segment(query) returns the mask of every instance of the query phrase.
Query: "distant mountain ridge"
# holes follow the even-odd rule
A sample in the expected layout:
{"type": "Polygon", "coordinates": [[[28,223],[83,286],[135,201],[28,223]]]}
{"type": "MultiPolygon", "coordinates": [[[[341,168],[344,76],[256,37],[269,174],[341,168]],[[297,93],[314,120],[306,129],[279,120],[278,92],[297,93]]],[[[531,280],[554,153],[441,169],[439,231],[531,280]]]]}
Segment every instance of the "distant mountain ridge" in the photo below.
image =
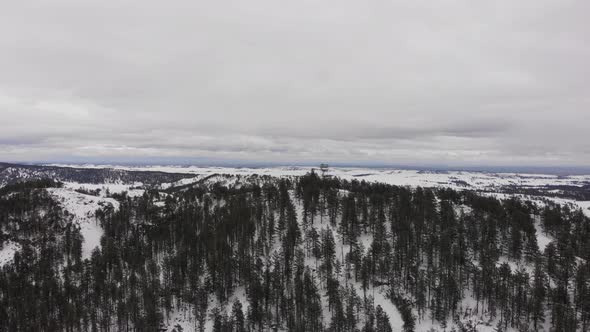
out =
{"type": "Polygon", "coordinates": [[[154,171],[146,171],[140,170],[136,171],[107,168],[79,168],[59,166],[32,165],[28,165],[9,163],[0,163],[0,187],[8,184],[12,184],[20,181],[42,179],[51,179],[66,182],[73,182],[97,184],[108,183],[123,183],[127,184],[140,183],[147,185],[153,185],[165,182],[175,182],[193,175],[188,174],[154,171]]]}

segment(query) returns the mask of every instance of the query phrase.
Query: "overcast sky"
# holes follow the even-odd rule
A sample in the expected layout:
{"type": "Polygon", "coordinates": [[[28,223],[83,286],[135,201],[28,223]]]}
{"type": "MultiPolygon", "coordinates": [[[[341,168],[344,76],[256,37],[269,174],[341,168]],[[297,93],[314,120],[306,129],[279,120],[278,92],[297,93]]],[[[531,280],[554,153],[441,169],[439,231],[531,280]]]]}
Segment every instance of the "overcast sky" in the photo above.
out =
{"type": "Polygon", "coordinates": [[[590,165],[590,0],[449,1],[391,0],[216,0],[168,1],[74,0],[32,1],[4,1],[0,13],[0,160],[20,161],[97,160],[235,160],[288,163],[323,161],[429,165],[590,165]]]}

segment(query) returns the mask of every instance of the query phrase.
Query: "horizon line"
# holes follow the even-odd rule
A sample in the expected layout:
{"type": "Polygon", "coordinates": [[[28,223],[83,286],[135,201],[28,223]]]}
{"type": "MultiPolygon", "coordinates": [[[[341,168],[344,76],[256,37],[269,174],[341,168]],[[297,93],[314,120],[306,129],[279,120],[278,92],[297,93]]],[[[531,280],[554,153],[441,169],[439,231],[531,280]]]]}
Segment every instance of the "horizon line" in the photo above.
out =
{"type": "Polygon", "coordinates": [[[0,161],[0,164],[33,165],[40,166],[48,165],[63,166],[81,166],[85,165],[102,166],[144,166],[219,167],[252,168],[275,167],[320,167],[321,164],[326,164],[330,167],[349,168],[390,169],[427,171],[459,171],[482,172],[505,173],[520,173],[543,172],[543,174],[562,175],[590,175],[590,166],[566,165],[461,165],[425,164],[399,164],[380,162],[298,162],[246,161],[217,160],[201,161],[151,161],[147,160],[131,161],[100,160],[92,161],[66,161],[48,160],[46,161],[0,161]]]}

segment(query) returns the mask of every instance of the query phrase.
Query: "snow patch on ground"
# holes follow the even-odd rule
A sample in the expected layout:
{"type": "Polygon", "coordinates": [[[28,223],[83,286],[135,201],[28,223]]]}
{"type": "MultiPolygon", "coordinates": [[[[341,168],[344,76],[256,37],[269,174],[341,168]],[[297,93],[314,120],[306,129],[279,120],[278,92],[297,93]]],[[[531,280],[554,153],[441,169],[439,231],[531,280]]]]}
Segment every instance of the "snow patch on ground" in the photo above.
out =
{"type": "Polygon", "coordinates": [[[540,252],[544,252],[546,247],[550,242],[554,241],[554,239],[543,231],[540,225],[540,221],[536,219],[535,224],[535,226],[537,238],[537,242],[540,252]]]}
{"type": "Polygon", "coordinates": [[[99,194],[102,198],[107,196],[107,191],[112,194],[126,192],[129,197],[135,197],[142,196],[146,190],[140,189],[136,189],[134,188],[144,185],[139,182],[133,184],[111,183],[92,184],[92,183],[64,182],[64,188],[70,189],[72,190],[83,189],[91,191],[100,190],[99,194]]]}
{"type": "MultiPolygon", "coordinates": [[[[500,318],[498,317],[494,320],[489,321],[486,305],[481,300],[479,304],[470,291],[466,291],[458,306],[457,314],[460,322],[466,326],[470,325],[476,329],[468,331],[481,332],[494,332],[498,331],[496,327],[500,318]]],[[[459,331],[458,326],[452,317],[449,317],[446,322],[446,327],[444,327],[438,322],[432,320],[432,314],[430,310],[427,310],[422,320],[417,321],[415,329],[416,332],[445,331],[459,331]]],[[[517,330],[509,326],[506,332],[512,332],[517,330]]]]}
{"type": "Polygon", "coordinates": [[[529,274],[531,276],[533,275],[534,271],[534,267],[530,264],[525,263],[522,261],[516,261],[508,258],[504,256],[500,256],[496,265],[498,267],[505,263],[509,265],[510,268],[512,273],[514,273],[517,271],[523,270],[529,274]]]}
{"type": "Polygon", "coordinates": [[[11,241],[7,241],[0,250],[0,268],[9,263],[13,261],[15,253],[21,249],[21,248],[19,244],[11,241]]]}
{"type": "MultiPolygon", "coordinates": [[[[393,331],[403,331],[403,327],[404,323],[400,313],[397,308],[393,303],[386,295],[386,291],[385,287],[372,287],[367,289],[367,295],[373,296],[374,303],[374,307],[381,306],[383,310],[387,315],[393,331]]],[[[360,282],[353,283],[357,294],[362,297],[363,293],[362,286],[360,282]]]]}
{"type": "Polygon", "coordinates": [[[202,176],[198,175],[199,176],[189,178],[185,178],[175,182],[169,183],[163,183],[160,185],[160,189],[164,190],[173,187],[182,186],[198,182],[199,181],[203,178],[202,176]]]}
{"type": "Polygon", "coordinates": [[[163,330],[167,332],[171,332],[175,330],[179,332],[178,326],[180,326],[183,332],[193,332],[197,330],[195,328],[196,320],[194,319],[193,308],[190,304],[174,310],[169,316],[164,326],[163,325],[163,330]]]}
{"type": "MultiPolygon", "coordinates": [[[[210,295],[207,313],[208,316],[206,321],[204,330],[207,332],[213,331],[213,321],[210,317],[214,309],[220,309],[221,314],[225,313],[229,317],[231,317],[233,305],[236,300],[240,301],[244,315],[248,312],[249,304],[244,286],[240,286],[235,289],[233,293],[226,302],[220,305],[215,296],[210,295]]],[[[176,331],[179,331],[178,326],[181,326],[183,332],[193,332],[199,330],[194,328],[198,325],[195,318],[193,305],[184,304],[179,308],[175,308],[164,322],[163,331],[172,332],[176,327],[176,331]]]]}
{"type": "Polygon", "coordinates": [[[515,197],[520,199],[524,201],[530,201],[534,203],[539,207],[544,207],[547,203],[549,201],[562,205],[568,205],[576,209],[581,209],[585,216],[590,217],[590,201],[578,201],[571,199],[559,198],[555,197],[539,196],[535,196],[520,194],[511,194],[492,192],[482,192],[478,193],[485,196],[494,197],[501,200],[509,199],[515,197]]]}
{"type": "Polygon", "coordinates": [[[90,258],[92,252],[96,247],[100,247],[100,239],[104,232],[95,217],[95,211],[107,205],[111,205],[116,211],[119,207],[119,202],[112,198],[98,197],[79,193],[70,188],[49,188],[48,191],[64,209],[68,211],[73,217],[73,222],[80,226],[80,231],[84,239],[82,246],[82,259],[90,258]]]}

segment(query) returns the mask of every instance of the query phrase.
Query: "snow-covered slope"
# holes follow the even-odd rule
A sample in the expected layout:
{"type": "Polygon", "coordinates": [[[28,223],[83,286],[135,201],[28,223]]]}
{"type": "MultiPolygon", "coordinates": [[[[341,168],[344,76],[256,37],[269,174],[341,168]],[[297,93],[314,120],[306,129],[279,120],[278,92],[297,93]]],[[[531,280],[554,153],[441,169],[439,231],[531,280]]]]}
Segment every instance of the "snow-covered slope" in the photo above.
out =
{"type": "Polygon", "coordinates": [[[82,246],[82,259],[90,258],[93,249],[100,246],[100,239],[103,233],[102,229],[95,219],[95,212],[106,205],[110,205],[115,209],[119,209],[119,203],[114,199],[82,194],[71,189],[67,188],[51,188],[47,190],[62,206],[66,210],[73,216],[73,222],[80,226],[80,231],[84,239],[82,246]]]}

